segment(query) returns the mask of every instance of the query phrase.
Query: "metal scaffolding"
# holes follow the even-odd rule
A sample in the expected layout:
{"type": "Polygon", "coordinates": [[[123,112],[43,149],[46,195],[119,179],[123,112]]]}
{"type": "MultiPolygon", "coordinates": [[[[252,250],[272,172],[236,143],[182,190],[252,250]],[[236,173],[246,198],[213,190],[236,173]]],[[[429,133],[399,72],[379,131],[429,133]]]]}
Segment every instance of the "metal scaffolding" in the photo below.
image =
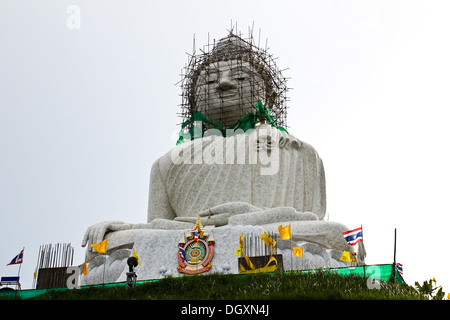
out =
{"type": "MultiPolygon", "coordinates": [[[[205,117],[215,123],[221,122],[222,129],[225,129],[250,112],[254,112],[257,101],[262,101],[265,107],[269,108],[269,114],[274,120],[276,126],[287,127],[286,121],[287,109],[286,103],[289,99],[285,96],[288,90],[286,83],[286,79],[276,65],[274,56],[268,52],[267,41],[264,49],[259,48],[259,39],[257,47],[253,34],[253,29],[249,29],[249,37],[244,39],[241,34],[237,35],[230,30],[228,36],[210,43],[208,34],[208,44],[197,54],[194,40],[193,53],[189,55],[189,61],[182,71],[181,87],[182,91],[181,95],[182,99],[180,115],[183,123],[190,118],[195,110],[203,113],[205,117]],[[221,72],[224,68],[228,70],[230,81],[229,85],[233,87],[232,95],[230,90],[221,90],[221,72]]],[[[187,125],[186,132],[191,128],[187,125]]]]}

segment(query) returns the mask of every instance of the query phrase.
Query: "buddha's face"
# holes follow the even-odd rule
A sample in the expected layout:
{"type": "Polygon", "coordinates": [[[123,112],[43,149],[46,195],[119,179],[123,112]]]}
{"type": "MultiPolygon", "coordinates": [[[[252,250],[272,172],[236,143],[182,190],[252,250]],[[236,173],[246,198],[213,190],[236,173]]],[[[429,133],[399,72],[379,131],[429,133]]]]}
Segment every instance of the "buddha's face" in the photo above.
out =
{"type": "Polygon", "coordinates": [[[201,71],[196,83],[196,109],[201,112],[210,120],[215,123],[222,121],[223,128],[231,125],[248,113],[255,111],[255,106],[258,101],[265,103],[265,83],[260,74],[255,71],[250,63],[242,60],[231,60],[212,63],[201,71]]]}

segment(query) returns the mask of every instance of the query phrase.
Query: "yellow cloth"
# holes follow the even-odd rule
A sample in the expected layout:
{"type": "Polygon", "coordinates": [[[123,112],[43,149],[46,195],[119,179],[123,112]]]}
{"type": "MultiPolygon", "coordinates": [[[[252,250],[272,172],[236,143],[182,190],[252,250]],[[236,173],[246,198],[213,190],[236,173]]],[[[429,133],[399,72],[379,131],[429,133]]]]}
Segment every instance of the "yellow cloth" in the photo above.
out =
{"type": "Polygon", "coordinates": [[[303,257],[303,248],[299,247],[294,247],[292,248],[293,254],[293,255],[299,257],[303,257]]]}
{"type": "Polygon", "coordinates": [[[235,251],[234,255],[241,255],[242,253],[242,248],[240,247],[235,251]]]}
{"type": "Polygon", "coordinates": [[[247,263],[250,268],[250,270],[245,269],[241,263],[239,266],[239,274],[246,273],[274,272],[277,266],[277,262],[276,258],[272,256],[272,248],[276,245],[276,241],[271,238],[265,231],[264,234],[260,236],[263,241],[267,246],[271,247],[271,254],[270,258],[268,262],[264,267],[260,268],[255,268],[249,257],[244,254],[243,247],[244,245],[243,234],[241,234],[240,241],[240,248],[236,252],[242,253],[247,263]],[[269,265],[273,262],[276,263],[273,265],[269,265]]]}
{"type": "Polygon", "coordinates": [[[82,271],[83,274],[86,275],[88,274],[88,272],[86,260],[85,260],[82,271]]]}
{"type": "Polygon", "coordinates": [[[97,252],[102,253],[106,253],[107,249],[107,239],[106,239],[101,242],[95,244],[91,244],[91,248],[92,246],[97,252]]]}
{"type": "Polygon", "coordinates": [[[276,245],[276,241],[269,236],[265,231],[264,234],[261,235],[261,238],[265,244],[269,247],[274,247],[276,245]]]}
{"type": "Polygon", "coordinates": [[[278,229],[280,234],[280,237],[283,239],[291,239],[291,226],[290,224],[284,227],[281,224],[278,229]]]}
{"type": "Polygon", "coordinates": [[[248,256],[243,253],[243,255],[246,261],[248,266],[253,270],[255,269],[255,267],[248,256]]]}
{"type": "Polygon", "coordinates": [[[141,262],[135,250],[136,249],[133,249],[133,253],[132,256],[136,258],[138,261],[139,265],[141,265],[141,262]]]}
{"type": "Polygon", "coordinates": [[[244,242],[243,233],[241,233],[239,242],[240,244],[240,245],[241,250],[244,246],[244,242]]]}
{"type": "Polygon", "coordinates": [[[233,255],[242,254],[246,261],[248,266],[253,270],[255,269],[254,265],[253,264],[249,258],[244,252],[244,248],[243,250],[244,244],[244,240],[243,233],[241,233],[239,242],[240,246],[233,255]]]}
{"type": "Polygon", "coordinates": [[[340,259],[340,260],[344,261],[351,262],[350,253],[351,252],[345,251],[344,251],[340,259]]]}
{"type": "Polygon", "coordinates": [[[239,272],[240,274],[247,273],[251,273],[270,272],[274,272],[277,266],[277,261],[275,257],[271,256],[268,262],[264,267],[256,269],[248,270],[243,267],[241,263],[239,267],[239,272]],[[275,263],[276,264],[269,266],[269,264],[274,261],[275,263]]]}

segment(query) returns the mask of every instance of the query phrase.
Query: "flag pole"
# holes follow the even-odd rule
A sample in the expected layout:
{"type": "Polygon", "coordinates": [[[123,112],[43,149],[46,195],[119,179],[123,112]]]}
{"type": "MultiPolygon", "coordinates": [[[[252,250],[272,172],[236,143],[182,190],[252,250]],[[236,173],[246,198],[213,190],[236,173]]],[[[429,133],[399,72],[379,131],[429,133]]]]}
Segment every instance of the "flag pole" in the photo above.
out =
{"type": "Polygon", "coordinates": [[[392,269],[392,273],[391,282],[395,282],[395,275],[396,259],[396,237],[397,239],[396,234],[397,236],[396,227],[394,230],[394,260],[392,269]]]}
{"type": "Polygon", "coordinates": [[[396,234],[397,236],[396,228],[394,230],[394,266],[396,262],[396,237],[397,239],[396,234]]]}
{"type": "Polygon", "coordinates": [[[106,261],[106,253],[103,253],[104,258],[105,256],[104,263],[103,278],[103,287],[105,284],[105,277],[106,261]]]}
{"type": "MultiPolygon", "coordinates": [[[[23,262],[24,254],[24,248],[26,247],[23,247],[21,254],[22,252],[22,261],[19,266],[18,275],[18,287],[21,291],[20,279],[20,275],[21,267],[23,262]]],[[[15,295],[16,297],[17,295],[17,289],[15,295]]],[[[19,259],[20,257],[20,252],[19,254],[19,259]]]]}
{"type": "MultiPolygon", "coordinates": [[[[361,223],[361,228],[362,242],[363,244],[364,240],[363,227],[361,223]]],[[[365,262],[364,260],[363,272],[364,270],[364,277],[366,277],[366,273],[365,262]]],[[[361,246],[359,246],[358,250],[358,252],[360,248],[361,250],[361,246]]],[[[362,255],[361,253],[360,258],[362,255]]]]}
{"type": "Polygon", "coordinates": [[[19,266],[18,275],[19,280],[20,280],[20,276],[21,266],[23,262],[24,254],[24,248],[26,247],[23,247],[22,254],[22,261],[19,266]]]}
{"type": "Polygon", "coordinates": [[[293,261],[292,257],[293,258],[292,240],[292,229],[291,224],[289,224],[290,228],[290,244],[291,258],[291,272],[293,269],[293,263],[292,261],[293,261]]]}

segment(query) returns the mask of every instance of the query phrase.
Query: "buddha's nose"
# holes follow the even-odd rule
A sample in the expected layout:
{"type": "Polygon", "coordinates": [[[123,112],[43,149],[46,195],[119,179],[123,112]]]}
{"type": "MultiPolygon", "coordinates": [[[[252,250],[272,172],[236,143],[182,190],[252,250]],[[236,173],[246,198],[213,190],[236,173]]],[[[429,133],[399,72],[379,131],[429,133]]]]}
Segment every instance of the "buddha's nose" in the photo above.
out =
{"type": "Polygon", "coordinates": [[[228,77],[224,77],[222,78],[221,78],[218,84],[218,90],[222,91],[231,90],[229,89],[234,89],[236,88],[236,84],[228,77]]]}

